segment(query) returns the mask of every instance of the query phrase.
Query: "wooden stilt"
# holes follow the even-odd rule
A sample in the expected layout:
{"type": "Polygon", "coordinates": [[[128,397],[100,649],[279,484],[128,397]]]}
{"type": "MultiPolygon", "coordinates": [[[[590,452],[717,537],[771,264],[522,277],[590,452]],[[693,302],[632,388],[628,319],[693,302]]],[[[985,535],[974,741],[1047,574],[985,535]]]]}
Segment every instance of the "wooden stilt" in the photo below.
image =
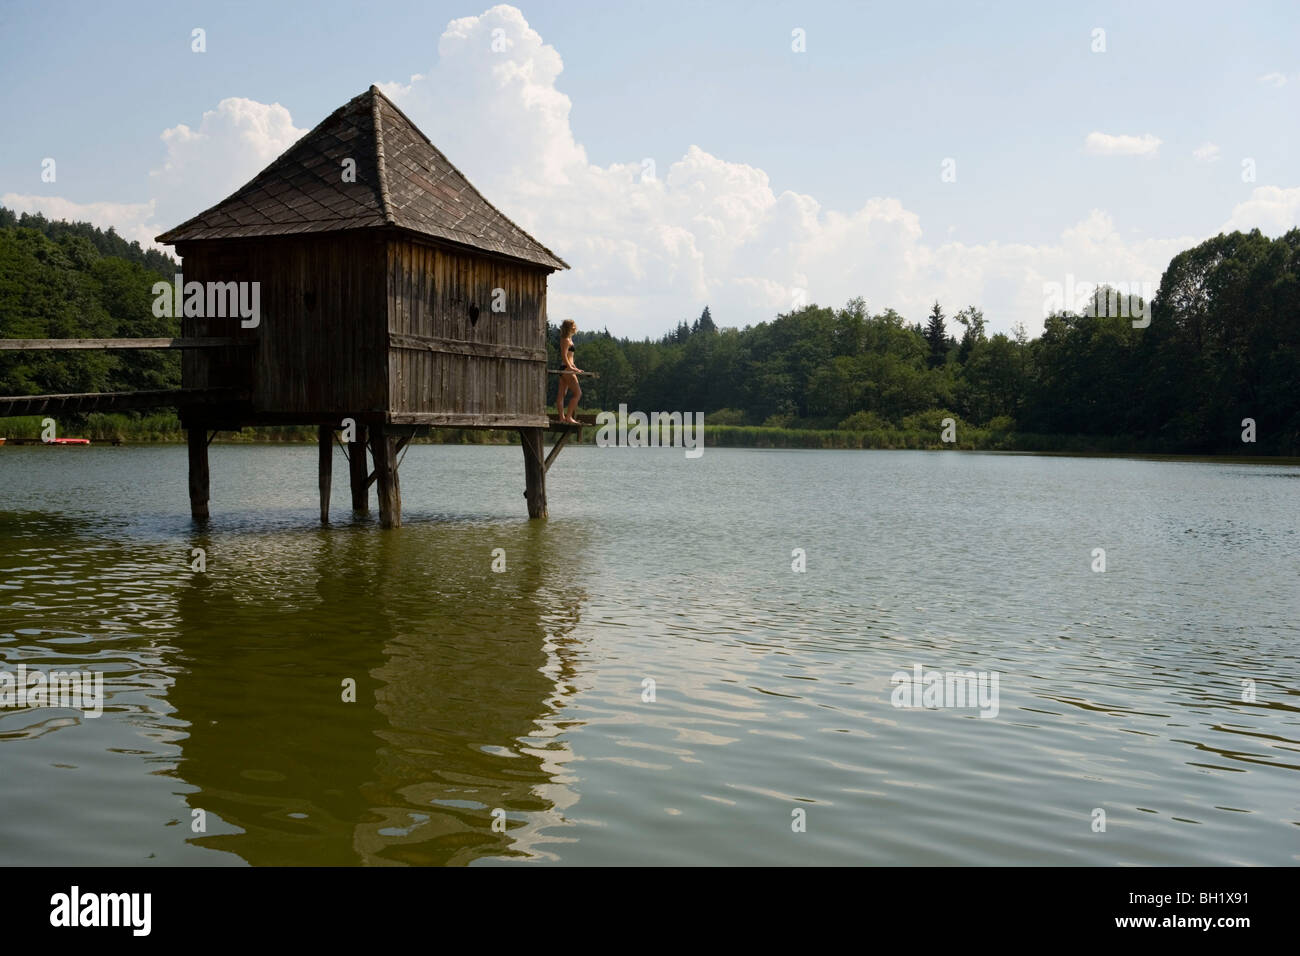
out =
{"type": "Polygon", "coordinates": [[[543,459],[543,430],[539,428],[526,428],[519,431],[525,460],[526,489],[524,493],[527,500],[529,518],[548,518],[548,512],[545,488],[545,478],[546,466],[543,459]]]}
{"type": "Polygon", "coordinates": [[[318,427],[318,459],[320,502],[320,519],[322,524],[328,524],[332,479],[333,451],[334,438],[332,426],[324,425],[318,427]]]}
{"type": "Polygon", "coordinates": [[[397,455],[397,438],[385,435],[382,430],[377,429],[370,435],[370,446],[375,468],[381,527],[392,528],[401,526],[401,507],[400,488],[396,461],[397,455]]]}
{"type": "MultiPolygon", "coordinates": [[[[572,433],[568,431],[564,431],[554,443],[544,462],[544,471],[548,471],[552,463],[564,446],[572,433]]],[[[578,430],[579,440],[581,432],[578,430]]]]}
{"type": "Polygon", "coordinates": [[[357,512],[368,512],[368,492],[367,441],[368,437],[367,426],[357,424],[355,432],[355,441],[348,445],[349,457],[349,468],[353,510],[357,512]]]}
{"type": "Polygon", "coordinates": [[[206,522],[209,517],[209,474],[207,429],[203,427],[189,427],[187,431],[188,439],[188,482],[192,519],[197,522],[206,522]]]}

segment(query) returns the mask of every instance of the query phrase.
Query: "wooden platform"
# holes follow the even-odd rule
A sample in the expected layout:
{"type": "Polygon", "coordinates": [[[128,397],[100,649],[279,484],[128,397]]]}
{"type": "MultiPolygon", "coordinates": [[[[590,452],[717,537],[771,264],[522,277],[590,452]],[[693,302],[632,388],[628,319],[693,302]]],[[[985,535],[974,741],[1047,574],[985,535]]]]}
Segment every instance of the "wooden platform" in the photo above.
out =
{"type": "Polygon", "coordinates": [[[582,414],[576,416],[579,423],[575,425],[560,421],[557,415],[551,414],[549,418],[549,423],[546,427],[548,431],[563,432],[580,432],[583,427],[594,427],[596,423],[596,415],[582,414]]]}
{"type": "Polygon", "coordinates": [[[173,337],[169,338],[75,338],[53,339],[28,339],[6,338],[0,339],[0,351],[130,350],[177,350],[218,348],[249,345],[251,340],[231,337],[173,337]]]}

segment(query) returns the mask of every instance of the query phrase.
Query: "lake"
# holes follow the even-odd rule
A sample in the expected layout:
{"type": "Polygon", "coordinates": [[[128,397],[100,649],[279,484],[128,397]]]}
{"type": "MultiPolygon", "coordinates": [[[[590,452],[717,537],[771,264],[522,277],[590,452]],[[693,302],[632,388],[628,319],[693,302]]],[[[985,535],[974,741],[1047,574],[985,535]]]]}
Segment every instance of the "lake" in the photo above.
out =
{"type": "Polygon", "coordinates": [[[314,445],[213,445],[211,525],[199,532],[189,522],[183,446],[0,447],[0,668],[102,671],[106,698],[100,718],[66,706],[0,709],[0,864],[617,864],[1296,864],[1300,853],[1300,467],[938,452],[710,450],[691,461],[678,449],[569,447],[548,474],[549,522],[527,521],[519,447],[412,445],[401,469],[404,527],[388,532],[350,514],[345,463],[336,461],[332,526],[318,525],[314,445]],[[996,709],[948,697],[895,706],[916,671],[996,677],[996,709]]]}

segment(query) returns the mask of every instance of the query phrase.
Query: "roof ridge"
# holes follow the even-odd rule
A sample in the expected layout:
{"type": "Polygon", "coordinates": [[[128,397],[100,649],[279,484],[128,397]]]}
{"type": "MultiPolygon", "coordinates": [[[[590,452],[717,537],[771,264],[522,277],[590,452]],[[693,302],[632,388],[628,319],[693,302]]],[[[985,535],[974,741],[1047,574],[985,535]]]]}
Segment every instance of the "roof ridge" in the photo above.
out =
{"type": "Polygon", "coordinates": [[[379,186],[383,214],[386,222],[390,225],[394,225],[395,221],[388,187],[386,163],[379,106],[379,102],[375,95],[384,97],[377,85],[372,84],[368,92],[371,94],[372,120],[373,124],[379,186]]]}
{"type": "Polygon", "coordinates": [[[396,229],[486,254],[497,255],[551,270],[571,267],[488,200],[409,117],[374,83],[301,135],[290,147],[230,196],[156,237],[164,243],[301,235],[377,227],[396,229]],[[342,185],[330,168],[343,160],[345,182],[357,182],[357,176],[348,176],[349,160],[365,165],[361,180],[368,187],[342,185]]]}
{"type": "MultiPolygon", "coordinates": [[[[445,160],[450,169],[458,175],[482,202],[508,223],[549,255],[569,268],[566,262],[502,212],[484,196],[455,164],[434,144],[417,124],[413,121],[376,85],[372,85],[370,89],[371,93],[383,99],[424,141],[432,149],[445,160]]],[[[387,203],[387,188],[386,177],[382,175],[383,168],[381,164],[381,180],[384,190],[385,203],[387,203]]],[[[376,138],[380,139],[378,113],[378,100],[374,103],[376,111],[376,138]]],[[[381,141],[379,147],[381,161],[383,154],[381,141]]]]}

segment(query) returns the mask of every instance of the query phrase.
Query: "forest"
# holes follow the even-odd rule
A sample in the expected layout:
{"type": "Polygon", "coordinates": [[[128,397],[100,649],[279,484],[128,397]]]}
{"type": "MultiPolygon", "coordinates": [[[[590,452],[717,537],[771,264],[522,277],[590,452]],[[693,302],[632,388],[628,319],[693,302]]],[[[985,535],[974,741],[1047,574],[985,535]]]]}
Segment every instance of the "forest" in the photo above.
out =
{"type": "MultiPolygon", "coordinates": [[[[1169,265],[1151,303],[1119,300],[1102,290],[1079,312],[1055,311],[1045,319],[1042,335],[988,333],[988,320],[974,304],[951,310],[936,302],[922,321],[912,321],[887,307],[875,312],[859,297],[838,308],[812,305],[739,327],[720,325],[707,306],[692,322],[682,320],[659,340],[634,340],[588,329],[579,315],[576,362],[599,377],[583,380],[582,410],[704,411],[709,443],[796,447],[940,447],[941,420],[955,420],[958,447],[1037,451],[1087,451],[1296,456],[1300,447],[1300,228],[1273,240],[1255,231],[1221,234],[1177,255],[1169,265]],[[1147,307],[1150,320],[1136,323],[1128,317],[1147,307]],[[1248,418],[1254,442],[1242,440],[1248,418]]],[[[84,223],[57,222],[0,208],[0,338],[176,336],[178,320],[153,316],[151,286],[179,271],[173,258],[84,223]]],[[[0,395],[178,387],[179,357],[171,352],[0,352],[0,395]]],[[[82,426],[131,438],[179,438],[173,414],[94,416],[82,426]]],[[[33,423],[0,420],[0,433],[19,434],[33,423]]],[[[559,330],[552,328],[549,345],[554,364],[559,330]]]]}
{"type": "MultiPolygon", "coordinates": [[[[1026,450],[1075,450],[1294,455],[1300,450],[1300,228],[1276,239],[1253,232],[1219,235],[1173,258],[1151,303],[1128,301],[1102,288],[1080,312],[1058,311],[1046,317],[1041,336],[988,334],[986,316],[974,305],[949,314],[936,302],[925,322],[910,322],[889,307],[874,313],[860,297],[837,309],[813,305],[743,328],[720,328],[707,307],[691,324],[681,322],[659,341],[633,341],[603,332],[578,332],[576,364],[600,376],[584,388],[583,405],[706,412],[707,424],[863,434],[875,439],[858,447],[936,445],[942,418],[955,418],[958,434],[978,432],[982,446],[1026,450]],[[1254,443],[1243,442],[1244,419],[1254,421],[1254,443]],[[1147,320],[1129,318],[1150,307],[1147,320]]],[[[813,445],[787,435],[785,444],[813,445]]]]}

